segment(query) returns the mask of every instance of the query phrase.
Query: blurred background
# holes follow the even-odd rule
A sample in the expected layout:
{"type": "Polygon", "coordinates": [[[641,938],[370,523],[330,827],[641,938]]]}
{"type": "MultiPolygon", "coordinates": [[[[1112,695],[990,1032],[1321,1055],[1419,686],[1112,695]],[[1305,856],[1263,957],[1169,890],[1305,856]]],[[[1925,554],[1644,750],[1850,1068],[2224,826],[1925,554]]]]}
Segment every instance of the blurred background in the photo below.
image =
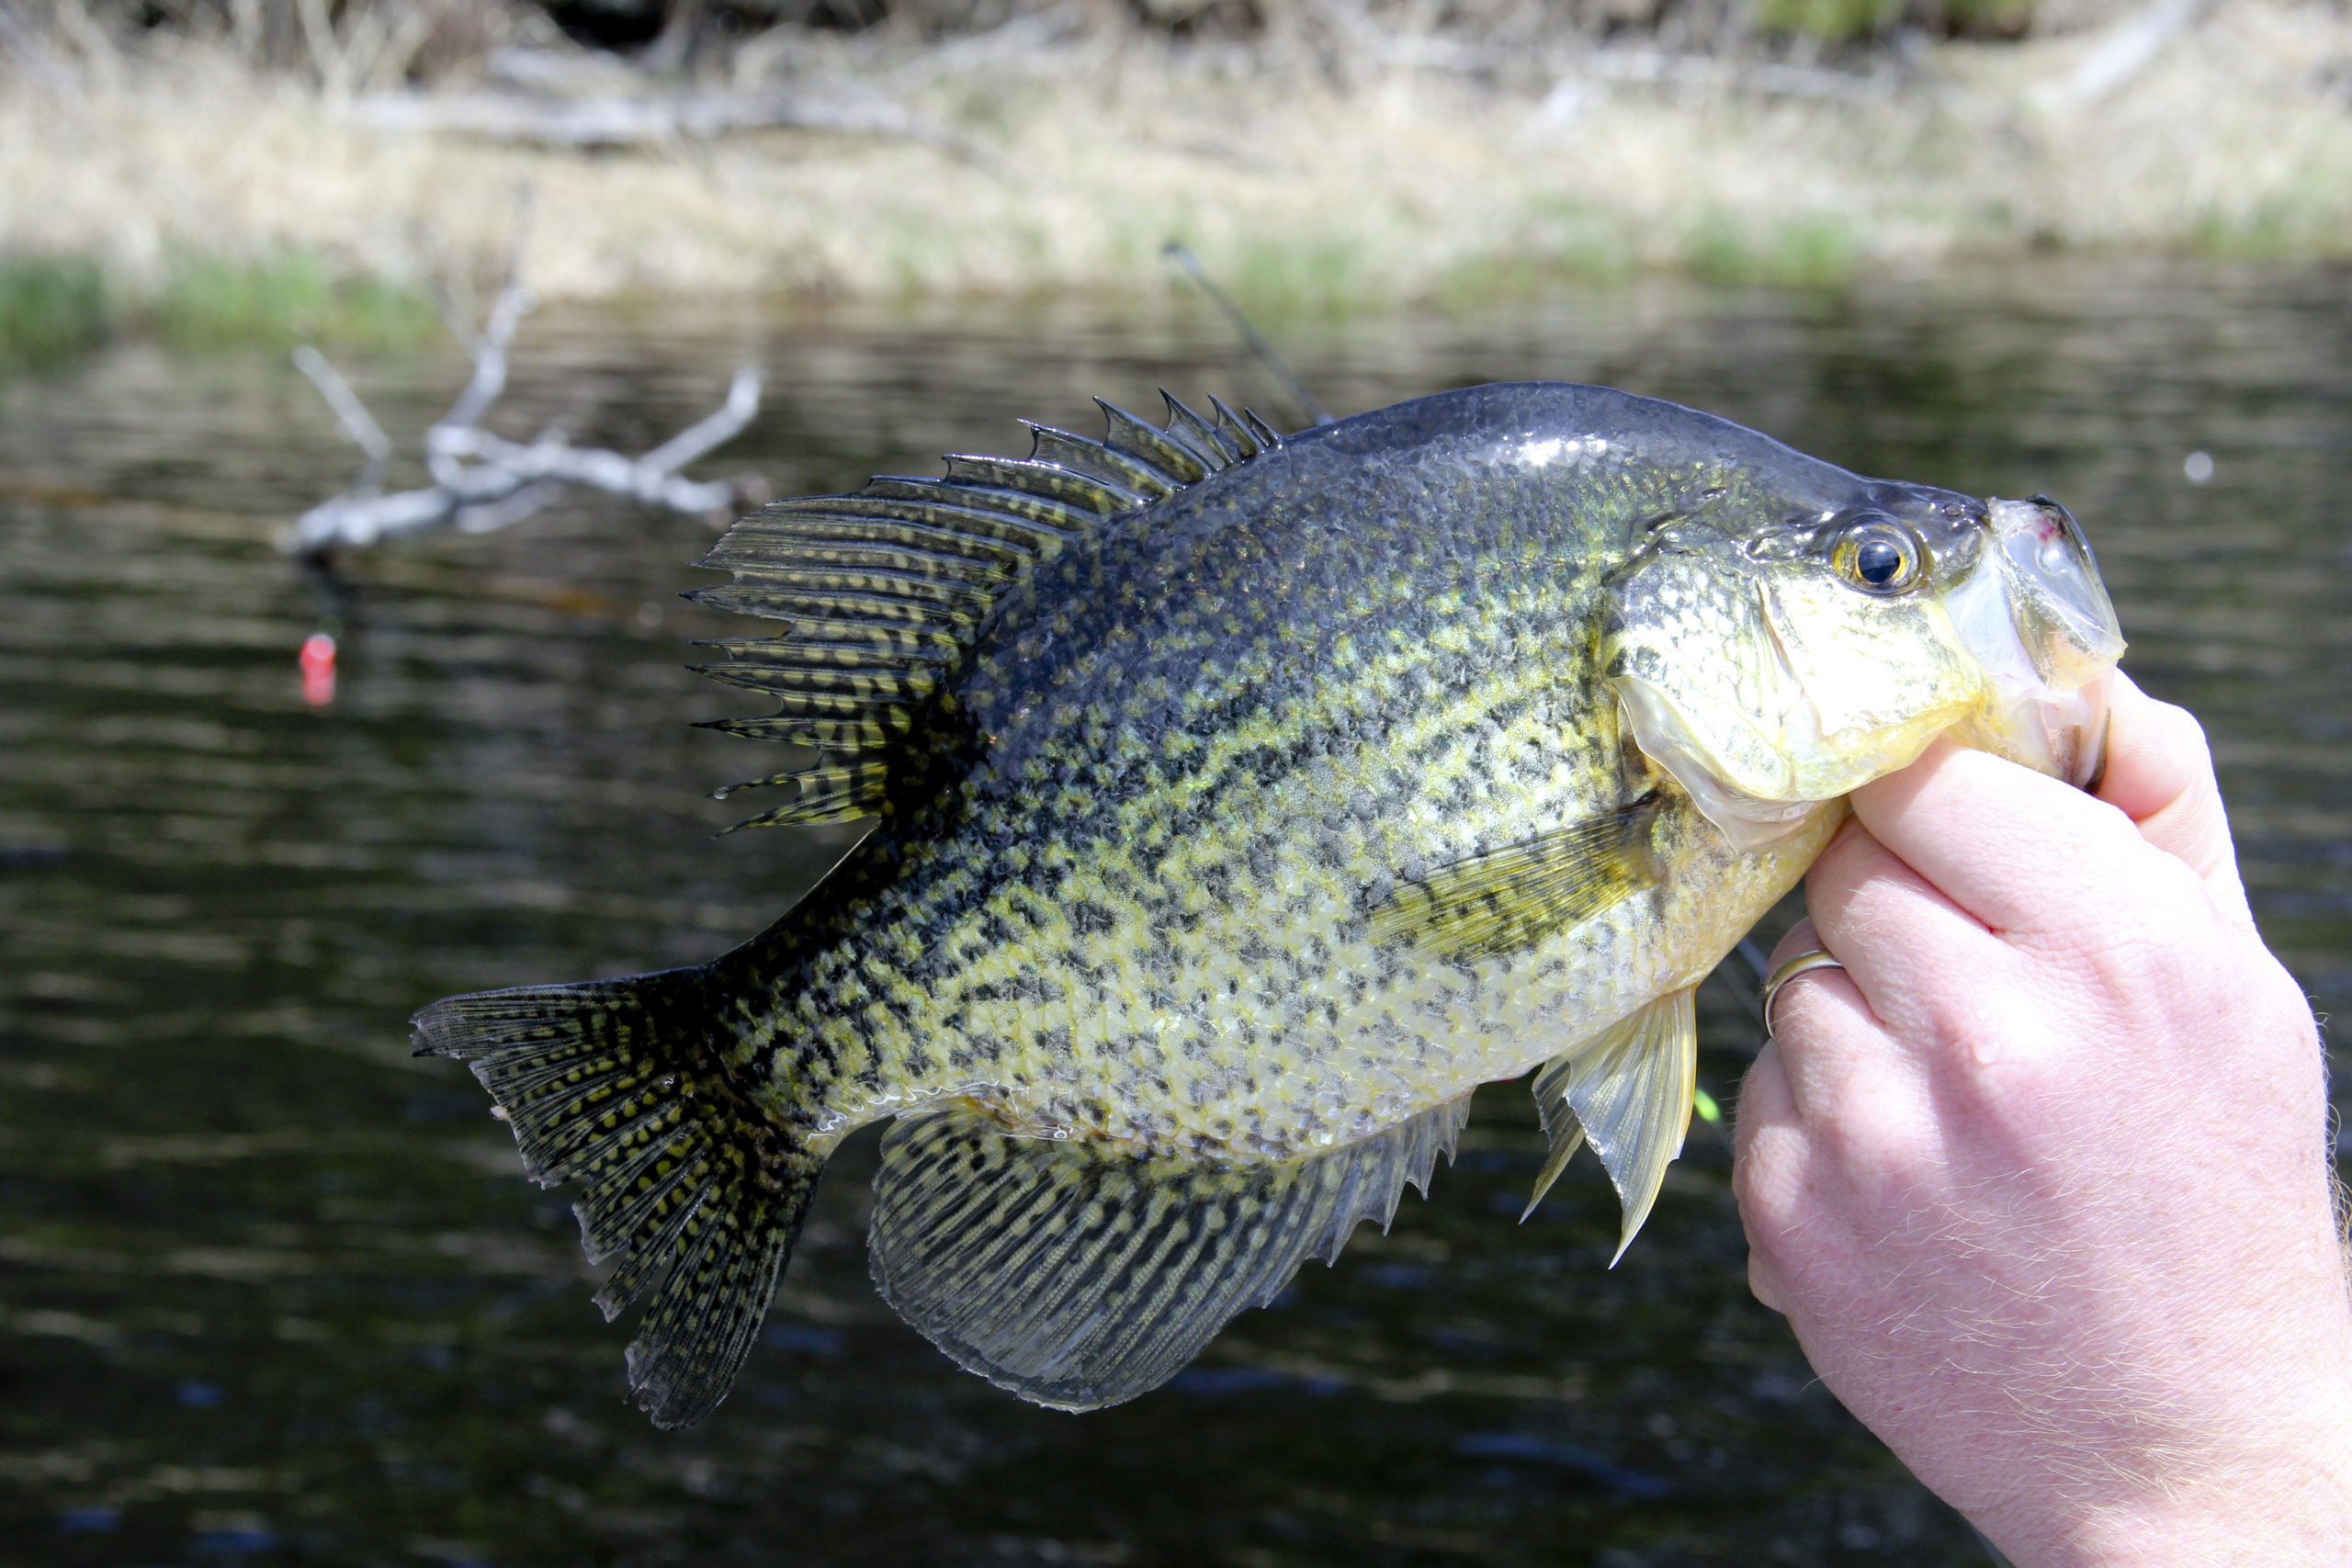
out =
{"type": "MultiPolygon", "coordinates": [[[[563,1194],[534,1189],[462,1067],[408,1056],[407,1014],[444,993],[695,963],[762,929],[846,840],[712,832],[738,815],[705,796],[764,757],[690,724],[753,706],[684,671],[687,640],[736,629],[680,598],[717,526],[749,500],[933,470],[940,451],[1023,451],[1016,415],[1091,431],[1095,393],[1138,411],[1217,393],[1292,429],[1313,412],[1163,247],[1182,243],[1335,413],[1493,378],[1597,380],[1708,408],[1860,471],[2071,504],[2097,544],[2143,685],[2196,709],[2211,730],[2258,919],[2324,1015],[2352,1004],[2352,10],[2328,0],[0,0],[0,1564],[1984,1564],[1985,1551],[1815,1383],[1782,1323],[1749,1300],[1723,1138],[1701,1126],[1639,1243],[1612,1273],[1616,1200],[1590,1161],[1517,1223],[1544,1148],[1523,1085],[1486,1090],[1455,1167],[1150,1397],[1082,1419],[1029,1407],[955,1370],[875,1300],[862,1253],[870,1134],[838,1157],[743,1383],[707,1424],[659,1435],[629,1406],[563,1194]]],[[[1703,987],[1702,1085],[1728,1107],[1757,1041],[1747,974],[1703,987]]]]}

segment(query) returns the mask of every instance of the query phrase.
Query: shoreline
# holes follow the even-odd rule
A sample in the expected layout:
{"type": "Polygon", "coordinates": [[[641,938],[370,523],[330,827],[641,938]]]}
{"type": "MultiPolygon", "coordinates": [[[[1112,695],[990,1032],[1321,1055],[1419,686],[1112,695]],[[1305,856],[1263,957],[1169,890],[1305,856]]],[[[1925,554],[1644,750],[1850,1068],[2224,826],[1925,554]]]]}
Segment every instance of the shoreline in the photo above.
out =
{"type": "Polygon", "coordinates": [[[2041,252],[2333,259],[2352,255],[2352,17],[2330,8],[2238,0],[2191,22],[2131,77],[2094,98],[2075,91],[2115,29],[2015,43],[1926,43],[1868,75],[1591,49],[1527,70],[1389,62],[1334,72],[1261,67],[1230,46],[1176,46],[1104,28],[1005,54],[953,43],[905,57],[854,56],[821,39],[781,79],[892,105],[932,136],[778,129],[592,151],[368,126],[372,101],[255,74],[221,51],[191,44],[65,82],[20,80],[0,106],[0,278],[62,265],[95,271],[107,317],[233,340],[288,332],[345,342],[435,330],[426,298],[496,287],[521,185],[537,193],[525,273],[548,302],[763,296],[818,300],[1152,294],[1181,288],[1159,253],[1182,239],[1247,310],[1268,320],[1359,308],[1493,300],[1545,286],[1665,269],[1721,282],[1804,284],[2041,252]]]}

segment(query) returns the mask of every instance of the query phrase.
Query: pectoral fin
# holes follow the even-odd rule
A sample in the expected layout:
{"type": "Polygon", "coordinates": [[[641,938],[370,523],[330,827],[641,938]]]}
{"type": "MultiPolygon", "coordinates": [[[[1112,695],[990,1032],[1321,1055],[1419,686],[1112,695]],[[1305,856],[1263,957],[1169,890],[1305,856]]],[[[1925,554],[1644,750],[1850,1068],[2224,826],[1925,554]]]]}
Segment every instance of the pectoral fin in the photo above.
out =
{"type": "Polygon", "coordinates": [[[1657,1197],[1667,1168],[1681,1153],[1696,1088],[1695,987],[1658,998],[1538,1071],[1532,1089],[1552,1150],[1526,1211],[1532,1212],[1578,1148],[1589,1141],[1604,1164],[1620,1196],[1623,1225],[1613,1267],[1644,1223],[1657,1197]]]}
{"type": "Polygon", "coordinates": [[[1656,884],[1662,874],[1650,848],[1651,830],[1663,798],[1654,791],[1614,811],[1584,820],[1518,845],[1446,863],[1420,881],[1401,883],[1369,911],[1374,942],[1407,943],[1444,958],[1469,958],[1521,951],[1598,913],[1635,891],[1656,884]]]}

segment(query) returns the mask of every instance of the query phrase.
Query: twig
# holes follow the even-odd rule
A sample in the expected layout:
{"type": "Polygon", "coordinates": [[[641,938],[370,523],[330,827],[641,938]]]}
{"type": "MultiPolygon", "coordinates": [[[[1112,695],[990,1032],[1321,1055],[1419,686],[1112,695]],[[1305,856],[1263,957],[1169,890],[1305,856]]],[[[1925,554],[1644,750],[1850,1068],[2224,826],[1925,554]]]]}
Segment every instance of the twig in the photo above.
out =
{"type": "Polygon", "coordinates": [[[507,278],[478,334],[467,339],[474,371],[447,412],[426,432],[424,448],[433,485],[387,495],[378,491],[392,445],[356,395],[324,356],[307,344],[296,351],[296,360],[368,459],[347,491],[305,512],[281,539],[281,548],[311,558],[447,526],[475,534],[507,527],[548,504],[571,484],[689,514],[707,514],[729,506],[738,497],[732,484],[684,479],[676,470],[736,436],[757,412],[762,382],[756,367],[739,368],[720,409],[640,457],[571,445],[553,431],[528,444],[511,441],[480,428],[480,421],[505,388],[512,338],[533,302],[521,273],[531,197],[521,191],[507,278]]]}
{"type": "Polygon", "coordinates": [[[1210,277],[1193,252],[1181,242],[1171,241],[1164,246],[1164,254],[1176,262],[1228,320],[1247,345],[1275,376],[1317,425],[1335,423],[1335,418],[1324,408],[1238,308],[1210,277]]]}
{"type": "Polygon", "coordinates": [[[431,290],[431,301],[445,328],[458,344],[469,361],[478,355],[480,349],[480,335],[472,321],[462,309],[451,289],[444,283],[436,281],[431,290]]]}
{"type": "Polygon", "coordinates": [[[349,494],[371,496],[378,493],[383,473],[392,455],[391,442],[338,371],[311,344],[301,344],[293,351],[294,364],[311,380],[353,440],[366,454],[368,461],[350,489],[349,494]]]}
{"type": "Polygon", "coordinates": [[[760,375],[754,367],[747,367],[739,369],[729,387],[728,397],[719,410],[637,460],[648,470],[663,473],[672,472],[729,440],[746,425],[757,410],[761,386],[760,375]]]}

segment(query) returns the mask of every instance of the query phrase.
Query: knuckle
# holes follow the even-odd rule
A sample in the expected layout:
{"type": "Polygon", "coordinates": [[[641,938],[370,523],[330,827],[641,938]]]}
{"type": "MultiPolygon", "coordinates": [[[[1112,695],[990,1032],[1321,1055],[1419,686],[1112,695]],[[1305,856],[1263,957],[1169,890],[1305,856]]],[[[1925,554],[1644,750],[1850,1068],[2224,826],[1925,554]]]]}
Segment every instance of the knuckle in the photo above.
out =
{"type": "Polygon", "coordinates": [[[2173,732],[2174,743],[2194,757],[2210,761],[2211,753],[2209,737],[2201,722],[2187,708],[2169,703],[2157,703],[2157,710],[2173,732]]]}

